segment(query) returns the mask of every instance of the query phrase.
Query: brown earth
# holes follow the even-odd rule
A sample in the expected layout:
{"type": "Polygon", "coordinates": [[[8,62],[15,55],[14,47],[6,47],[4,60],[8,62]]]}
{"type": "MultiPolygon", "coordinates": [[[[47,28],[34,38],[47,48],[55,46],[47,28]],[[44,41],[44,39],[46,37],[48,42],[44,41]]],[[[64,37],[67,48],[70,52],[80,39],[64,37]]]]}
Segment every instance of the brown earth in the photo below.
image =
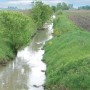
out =
{"type": "Polygon", "coordinates": [[[70,19],[78,26],[83,28],[88,31],[90,31],[90,10],[70,10],[72,11],[67,11],[69,19],[70,19]]]}

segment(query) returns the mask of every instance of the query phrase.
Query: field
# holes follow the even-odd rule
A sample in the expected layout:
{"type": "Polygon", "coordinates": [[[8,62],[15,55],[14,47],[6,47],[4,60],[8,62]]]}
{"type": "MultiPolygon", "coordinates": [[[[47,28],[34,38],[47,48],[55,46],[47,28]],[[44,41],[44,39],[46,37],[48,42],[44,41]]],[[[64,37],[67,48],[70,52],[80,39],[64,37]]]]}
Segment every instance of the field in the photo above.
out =
{"type": "Polygon", "coordinates": [[[47,66],[47,70],[46,75],[47,75],[45,87],[45,90],[90,90],[90,32],[87,32],[86,29],[83,29],[75,25],[72,21],[68,19],[67,15],[63,14],[60,15],[59,14],[54,22],[54,38],[48,42],[46,44],[44,48],[46,51],[44,55],[44,61],[46,62],[47,66]]]}
{"type": "Polygon", "coordinates": [[[70,18],[76,25],[85,29],[88,31],[90,31],[90,11],[88,10],[75,10],[73,11],[67,11],[69,16],[69,20],[70,18]]]}

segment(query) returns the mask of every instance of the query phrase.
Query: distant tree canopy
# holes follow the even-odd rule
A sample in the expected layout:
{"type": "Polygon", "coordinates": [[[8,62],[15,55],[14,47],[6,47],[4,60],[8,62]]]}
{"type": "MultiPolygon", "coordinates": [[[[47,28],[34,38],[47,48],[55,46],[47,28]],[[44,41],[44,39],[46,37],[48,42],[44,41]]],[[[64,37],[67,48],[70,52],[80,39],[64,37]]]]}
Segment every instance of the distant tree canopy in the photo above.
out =
{"type": "Polygon", "coordinates": [[[45,23],[46,22],[49,20],[52,14],[52,8],[50,6],[43,3],[41,1],[37,1],[36,3],[35,1],[35,4],[32,9],[32,17],[34,20],[36,24],[38,29],[41,29],[45,23]]]}
{"type": "Polygon", "coordinates": [[[66,10],[73,9],[73,4],[68,4],[64,2],[63,3],[59,3],[55,6],[52,6],[52,9],[54,12],[60,10],[66,10]]]}
{"type": "Polygon", "coordinates": [[[89,10],[90,10],[90,6],[88,5],[84,6],[78,7],[78,9],[89,10]]]}
{"type": "Polygon", "coordinates": [[[52,6],[53,13],[54,12],[56,12],[56,8],[57,10],[56,6],[52,6]]]}

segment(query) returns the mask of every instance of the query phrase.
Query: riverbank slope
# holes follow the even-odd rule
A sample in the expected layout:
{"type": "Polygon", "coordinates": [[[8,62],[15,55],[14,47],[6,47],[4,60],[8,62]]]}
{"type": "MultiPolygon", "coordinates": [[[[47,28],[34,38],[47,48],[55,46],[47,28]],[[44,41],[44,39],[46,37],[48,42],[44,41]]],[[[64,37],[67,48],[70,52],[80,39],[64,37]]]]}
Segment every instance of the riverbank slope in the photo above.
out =
{"type": "Polygon", "coordinates": [[[48,42],[46,44],[44,48],[45,49],[44,60],[46,62],[47,66],[47,71],[46,73],[47,77],[45,86],[45,90],[89,90],[90,88],[90,33],[86,31],[85,31],[81,28],[77,27],[73,22],[69,20],[65,14],[61,14],[60,16],[59,14],[54,22],[54,38],[48,42]]]}

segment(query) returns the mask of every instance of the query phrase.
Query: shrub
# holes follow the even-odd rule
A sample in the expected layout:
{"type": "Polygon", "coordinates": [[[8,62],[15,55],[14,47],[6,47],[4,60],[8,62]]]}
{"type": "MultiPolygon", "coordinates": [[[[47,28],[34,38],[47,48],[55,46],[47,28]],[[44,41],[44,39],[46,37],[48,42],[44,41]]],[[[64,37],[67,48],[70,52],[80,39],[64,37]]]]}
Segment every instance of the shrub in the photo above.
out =
{"type": "Polygon", "coordinates": [[[41,29],[45,23],[49,20],[53,12],[51,7],[48,5],[44,4],[41,2],[36,2],[34,7],[32,9],[32,17],[37,25],[38,29],[41,29]]]}
{"type": "Polygon", "coordinates": [[[16,55],[18,50],[23,47],[27,45],[29,42],[30,44],[31,38],[31,36],[35,33],[36,29],[36,25],[34,23],[32,19],[27,16],[26,16],[23,14],[18,12],[8,11],[0,11],[0,60],[4,60],[8,58],[8,59],[12,58],[16,55]]]}

